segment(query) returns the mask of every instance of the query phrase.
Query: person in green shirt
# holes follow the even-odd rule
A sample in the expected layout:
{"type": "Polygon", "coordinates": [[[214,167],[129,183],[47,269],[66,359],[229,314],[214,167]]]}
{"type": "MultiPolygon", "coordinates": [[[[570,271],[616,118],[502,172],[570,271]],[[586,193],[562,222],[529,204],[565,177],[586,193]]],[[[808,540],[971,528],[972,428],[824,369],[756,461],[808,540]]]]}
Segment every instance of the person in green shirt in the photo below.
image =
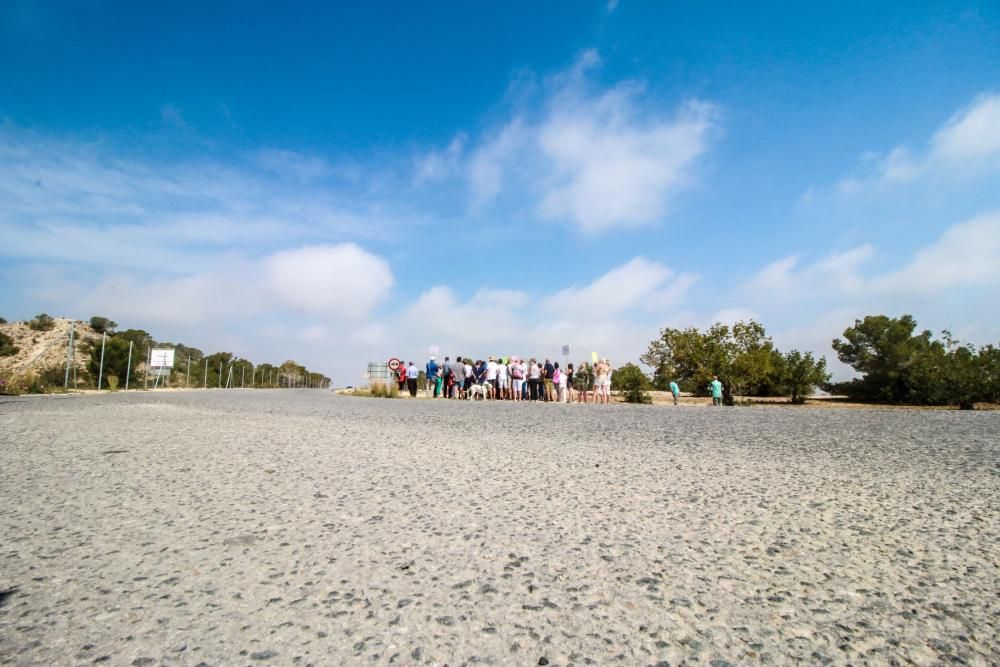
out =
{"type": "Polygon", "coordinates": [[[669,388],[673,398],[673,402],[675,406],[678,405],[679,387],[675,381],[671,381],[669,384],[669,388]]]}
{"type": "Polygon", "coordinates": [[[713,402],[713,406],[722,406],[723,386],[717,376],[713,376],[713,380],[709,386],[712,396],[713,402]]]}

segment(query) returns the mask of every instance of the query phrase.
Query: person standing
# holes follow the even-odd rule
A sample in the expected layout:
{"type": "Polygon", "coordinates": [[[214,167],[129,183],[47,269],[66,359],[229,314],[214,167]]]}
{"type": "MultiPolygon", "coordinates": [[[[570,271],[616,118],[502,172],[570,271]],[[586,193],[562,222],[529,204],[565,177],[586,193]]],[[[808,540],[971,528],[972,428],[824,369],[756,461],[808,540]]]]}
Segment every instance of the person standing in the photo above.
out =
{"type": "Polygon", "coordinates": [[[474,370],[470,359],[463,360],[464,370],[464,380],[463,393],[465,397],[468,397],[471,388],[475,381],[474,370]]]}
{"type": "Polygon", "coordinates": [[[723,386],[717,376],[713,376],[713,381],[710,383],[709,388],[712,394],[713,406],[722,406],[723,390],[723,386]]]}
{"type": "Polygon", "coordinates": [[[669,382],[669,388],[673,398],[673,403],[675,406],[678,405],[679,391],[679,385],[674,381],[669,382]]]}
{"type": "Polygon", "coordinates": [[[497,373],[498,365],[494,357],[490,355],[486,367],[486,378],[487,390],[491,399],[496,399],[497,381],[497,373]]]}
{"type": "Polygon", "coordinates": [[[574,363],[568,363],[566,373],[566,403],[573,403],[574,373],[574,363]]]}
{"type": "Polygon", "coordinates": [[[611,367],[608,359],[602,358],[595,367],[595,378],[594,401],[605,404],[609,403],[610,393],[610,383],[611,367]]]}
{"type": "Polygon", "coordinates": [[[407,384],[410,396],[415,398],[417,394],[417,387],[419,372],[413,361],[410,361],[406,371],[407,384]]]}
{"type": "Polygon", "coordinates": [[[508,399],[509,375],[509,368],[505,359],[501,358],[498,363],[497,372],[497,381],[499,389],[499,399],[504,400],[508,399]]]}
{"type": "Polygon", "coordinates": [[[434,355],[431,355],[425,367],[425,390],[428,396],[432,396],[432,392],[436,387],[436,381],[438,369],[439,368],[434,355]]]}
{"type": "Polygon", "coordinates": [[[405,390],[407,381],[407,368],[404,362],[400,362],[395,372],[399,391],[402,392],[405,390]]]}
{"type": "Polygon", "coordinates": [[[449,398],[462,398],[465,375],[465,366],[459,354],[452,363],[450,367],[451,373],[453,377],[453,382],[449,398]]]}
{"type": "Polygon", "coordinates": [[[545,359],[542,376],[544,387],[545,400],[550,402],[554,400],[553,391],[553,381],[555,369],[554,365],[549,359],[545,359]]]}

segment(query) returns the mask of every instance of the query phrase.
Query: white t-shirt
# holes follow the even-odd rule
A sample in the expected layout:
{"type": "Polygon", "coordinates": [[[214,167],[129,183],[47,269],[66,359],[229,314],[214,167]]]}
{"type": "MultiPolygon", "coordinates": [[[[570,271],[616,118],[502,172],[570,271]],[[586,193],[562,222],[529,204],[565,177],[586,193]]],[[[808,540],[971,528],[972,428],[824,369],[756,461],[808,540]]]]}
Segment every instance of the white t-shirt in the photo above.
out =
{"type": "Polygon", "coordinates": [[[497,368],[498,366],[495,361],[489,361],[487,365],[487,370],[486,379],[491,381],[496,379],[497,375],[497,368]]]}
{"type": "Polygon", "coordinates": [[[417,379],[419,375],[419,369],[414,365],[412,365],[407,368],[406,374],[408,379],[417,379]]]}
{"type": "Polygon", "coordinates": [[[466,378],[469,378],[473,376],[473,369],[471,365],[465,363],[464,368],[464,373],[466,378]]]}
{"type": "Polygon", "coordinates": [[[497,368],[497,374],[498,378],[501,382],[505,382],[507,380],[508,370],[507,366],[500,364],[497,368]]]}

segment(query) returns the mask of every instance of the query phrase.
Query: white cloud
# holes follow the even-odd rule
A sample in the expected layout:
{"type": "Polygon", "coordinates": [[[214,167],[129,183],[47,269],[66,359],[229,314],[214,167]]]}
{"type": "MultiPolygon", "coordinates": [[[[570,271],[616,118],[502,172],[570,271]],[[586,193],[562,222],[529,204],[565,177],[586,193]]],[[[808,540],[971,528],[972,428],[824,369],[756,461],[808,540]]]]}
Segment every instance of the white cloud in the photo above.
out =
{"type": "MultiPolygon", "coordinates": [[[[853,175],[840,180],[835,188],[842,195],[855,195],[873,187],[911,184],[921,179],[949,179],[962,178],[986,169],[995,169],[1000,159],[1000,94],[984,94],[979,96],[967,107],[957,112],[934,133],[923,150],[916,152],[904,145],[896,146],[884,155],[868,152],[862,158],[866,173],[853,175]]],[[[811,188],[802,200],[812,200],[815,194],[811,188]]]]}
{"type": "Polygon", "coordinates": [[[1000,155],[1000,94],[981,95],[972,105],[956,114],[934,135],[932,142],[934,155],[953,160],[976,158],[1000,155]]]}
{"type": "Polygon", "coordinates": [[[1000,213],[990,213],[949,228],[938,240],[919,251],[913,260],[900,269],[879,277],[871,283],[873,289],[888,293],[933,294],[964,286],[991,285],[1000,288],[1000,213]]]}
{"type": "Polygon", "coordinates": [[[713,108],[703,102],[686,105],[674,118],[642,123],[633,120],[631,99],[635,93],[627,87],[620,87],[594,100],[580,100],[555,111],[541,128],[539,138],[541,149],[553,170],[553,176],[538,208],[544,217],[573,220],[583,231],[596,232],[620,226],[634,226],[658,221],[667,212],[672,196],[688,182],[690,165],[706,148],[707,133],[712,124],[713,108]]]}
{"type": "Polygon", "coordinates": [[[523,209],[531,208],[543,218],[569,222],[588,234],[663,221],[679,194],[692,183],[695,162],[706,150],[718,116],[715,105],[694,100],[668,112],[660,109],[640,81],[625,81],[608,89],[594,91],[588,73],[601,62],[595,50],[583,52],[569,69],[547,78],[537,110],[523,100],[511,111],[509,119],[484,133],[462,160],[458,159],[462,146],[430,153],[417,162],[417,182],[457,170],[465,174],[473,210],[501,200],[523,209]]]}
{"type": "Polygon", "coordinates": [[[265,259],[263,265],[264,284],[285,306],[305,312],[321,314],[340,319],[357,319],[365,316],[379,303],[386,298],[393,284],[393,276],[388,264],[384,259],[365,251],[354,244],[344,244],[335,246],[313,246],[279,252],[265,259]]]}
{"type": "Polygon", "coordinates": [[[690,275],[675,277],[675,273],[665,266],[638,256],[625,264],[615,268],[585,286],[574,286],[561,290],[546,298],[542,305],[543,312],[570,312],[593,313],[597,317],[608,317],[640,308],[652,301],[660,308],[679,302],[688,288],[693,284],[696,278],[690,275]]]}

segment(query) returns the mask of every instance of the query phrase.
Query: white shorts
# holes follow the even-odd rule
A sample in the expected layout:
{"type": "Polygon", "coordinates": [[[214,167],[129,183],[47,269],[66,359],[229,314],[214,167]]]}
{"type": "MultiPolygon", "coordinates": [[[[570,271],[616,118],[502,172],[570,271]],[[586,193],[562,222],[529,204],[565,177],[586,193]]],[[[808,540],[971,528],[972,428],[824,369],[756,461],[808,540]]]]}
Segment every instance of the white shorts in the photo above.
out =
{"type": "Polygon", "coordinates": [[[609,377],[601,377],[596,379],[595,384],[596,388],[609,388],[611,383],[609,377]]]}
{"type": "Polygon", "coordinates": [[[519,393],[522,391],[523,381],[522,379],[512,379],[512,383],[515,393],[519,393]]]}

